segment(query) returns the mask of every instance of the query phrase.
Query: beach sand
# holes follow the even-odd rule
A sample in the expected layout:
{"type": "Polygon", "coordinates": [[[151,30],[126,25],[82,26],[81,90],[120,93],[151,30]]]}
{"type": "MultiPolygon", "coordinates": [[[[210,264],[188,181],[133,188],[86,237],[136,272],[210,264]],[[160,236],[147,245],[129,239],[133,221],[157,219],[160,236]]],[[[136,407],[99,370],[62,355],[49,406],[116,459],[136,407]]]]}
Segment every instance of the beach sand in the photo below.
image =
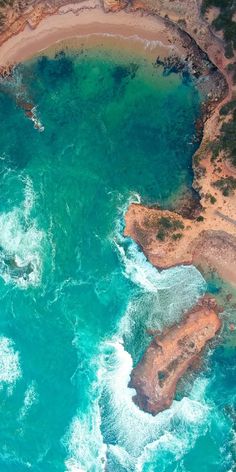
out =
{"type": "Polygon", "coordinates": [[[143,52],[143,48],[155,57],[158,55],[165,56],[169,54],[170,50],[184,54],[184,50],[180,44],[176,45],[174,43],[178,38],[171,38],[170,32],[162,19],[137,11],[131,14],[123,10],[116,12],[105,12],[95,0],[89,0],[79,5],[69,5],[62,7],[54,14],[42,19],[35,29],[27,25],[23,30],[12,36],[0,46],[0,67],[4,67],[8,65],[18,63],[30,58],[35,55],[40,53],[51,46],[55,49],[57,43],[63,41],[70,40],[70,46],[75,44],[76,39],[80,41],[84,38],[88,37],[93,38],[93,42],[96,42],[96,37],[106,37],[106,41],[111,43],[111,46],[119,47],[119,43],[123,41],[122,48],[126,46],[143,52]]]}

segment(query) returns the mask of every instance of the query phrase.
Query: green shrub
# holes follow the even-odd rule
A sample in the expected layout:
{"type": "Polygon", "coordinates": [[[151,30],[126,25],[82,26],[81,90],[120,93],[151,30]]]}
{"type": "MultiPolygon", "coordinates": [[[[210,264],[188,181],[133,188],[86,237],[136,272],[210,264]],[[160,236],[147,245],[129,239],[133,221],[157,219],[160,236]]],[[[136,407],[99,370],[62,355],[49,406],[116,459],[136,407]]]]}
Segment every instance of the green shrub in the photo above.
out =
{"type": "Polygon", "coordinates": [[[204,217],[201,215],[199,215],[196,219],[196,221],[200,222],[204,221],[204,217]]]}
{"type": "Polygon", "coordinates": [[[195,154],[194,157],[194,164],[197,166],[199,166],[201,160],[201,156],[200,158],[199,154],[195,154]]]}
{"type": "Polygon", "coordinates": [[[178,240],[182,238],[183,236],[183,234],[181,233],[175,233],[172,235],[172,239],[174,240],[178,240]]]}
{"type": "Polygon", "coordinates": [[[233,193],[236,189],[236,178],[233,177],[233,176],[229,176],[231,177],[222,178],[216,181],[214,184],[215,187],[221,190],[221,191],[224,196],[228,196],[233,193]]]}
{"type": "Polygon", "coordinates": [[[231,63],[227,65],[227,67],[228,71],[232,73],[233,83],[236,84],[236,62],[232,63],[231,63]]]}
{"type": "Polygon", "coordinates": [[[231,112],[236,108],[236,99],[234,99],[224,105],[220,110],[220,115],[226,115],[231,112]]]}
{"type": "Polygon", "coordinates": [[[209,143],[209,148],[212,153],[212,160],[215,160],[218,156],[220,152],[221,148],[221,144],[219,140],[216,140],[209,143]]]}
{"type": "MultiPolygon", "coordinates": [[[[183,222],[177,219],[171,218],[165,216],[161,216],[158,220],[157,225],[158,223],[158,231],[156,237],[158,239],[161,241],[164,241],[166,236],[169,236],[171,232],[172,233],[177,230],[184,229],[184,225],[183,222]]],[[[177,239],[178,239],[182,236],[177,236],[176,240],[177,239]]],[[[179,234],[181,233],[176,233],[179,234]]]]}
{"type": "Polygon", "coordinates": [[[231,120],[227,122],[223,123],[222,127],[221,128],[221,137],[220,139],[222,148],[226,150],[227,155],[231,161],[234,166],[236,166],[236,108],[233,112],[233,115],[231,120]]]}
{"type": "Polygon", "coordinates": [[[167,229],[170,229],[172,226],[172,220],[170,218],[163,216],[161,217],[160,217],[158,222],[160,226],[162,226],[167,229]]]}
{"type": "Polygon", "coordinates": [[[156,238],[160,240],[160,241],[164,241],[165,239],[165,235],[166,237],[164,230],[161,228],[160,228],[156,236],[156,238]]]}
{"type": "Polygon", "coordinates": [[[227,57],[229,58],[233,57],[233,51],[236,47],[236,24],[234,20],[233,22],[233,17],[236,11],[236,5],[235,0],[203,0],[202,4],[201,9],[203,16],[207,10],[211,7],[215,7],[219,8],[220,12],[216,19],[213,20],[212,24],[214,28],[218,31],[223,31],[224,39],[226,43],[225,52],[227,57]]]}
{"type": "Polygon", "coordinates": [[[178,220],[173,220],[172,226],[173,230],[182,229],[184,229],[184,225],[182,221],[178,220]]]}

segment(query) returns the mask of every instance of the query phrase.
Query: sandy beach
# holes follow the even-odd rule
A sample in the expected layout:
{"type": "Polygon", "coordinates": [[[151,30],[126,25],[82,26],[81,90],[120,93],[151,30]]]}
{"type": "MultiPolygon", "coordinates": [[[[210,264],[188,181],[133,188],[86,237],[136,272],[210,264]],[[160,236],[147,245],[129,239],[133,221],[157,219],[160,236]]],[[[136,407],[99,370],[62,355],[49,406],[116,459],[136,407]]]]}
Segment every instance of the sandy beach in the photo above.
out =
{"type": "Polygon", "coordinates": [[[97,1],[89,0],[79,5],[68,5],[65,7],[61,7],[57,13],[42,19],[34,30],[28,23],[22,31],[14,35],[4,42],[0,48],[0,66],[4,67],[10,64],[18,63],[30,58],[53,45],[55,46],[58,42],[74,39],[82,39],[88,37],[103,36],[114,45],[118,41],[123,39],[128,47],[145,49],[151,51],[155,56],[159,55],[166,56],[169,49],[185,53],[178,43],[178,48],[172,43],[171,45],[170,33],[161,19],[138,11],[131,14],[124,11],[113,12],[105,12],[97,1]]]}

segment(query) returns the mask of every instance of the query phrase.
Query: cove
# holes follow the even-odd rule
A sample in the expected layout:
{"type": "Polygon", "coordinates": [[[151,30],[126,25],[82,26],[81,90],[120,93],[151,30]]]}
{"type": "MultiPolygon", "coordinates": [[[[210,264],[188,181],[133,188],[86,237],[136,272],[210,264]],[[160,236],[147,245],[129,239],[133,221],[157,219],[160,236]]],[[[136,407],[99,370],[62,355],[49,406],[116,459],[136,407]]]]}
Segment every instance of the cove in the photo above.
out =
{"type": "MultiPolygon", "coordinates": [[[[210,455],[205,453],[205,470],[228,471],[233,461],[230,443],[232,426],[227,414],[221,410],[219,397],[215,393],[215,372],[220,369],[218,352],[207,360],[212,366],[211,374],[204,372],[180,390],[179,396],[170,409],[154,418],[138,410],[132,401],[132,392],[127,386],[132,364],[137,362],[148,343],[147,328],[160,328],[178,321],[183,310],[189,308],[206,289],[205,281],[194,267],[181,267],[159,272],[150,265],[134,243],[123,238],[123,214],[129,202],[140,200],[145,203],[169,205],[178,194],[191,186],[192,179],[191,160],[197,145],[194,139],[194,122],[199,115],[201,100],[192,80],[177,74],[163,75],[163,71],[147,59],[125,54],[115,55],[111,50],[82,47],[78,52],[61,51],[54,57],[42,56],[18,67],[15,74],[16,90],[37,105],[37,113],[45,130],[39,132],[16,104],[11,94],[2,92],[0,96],[0,180],[1,190],[0,213],[0,294],[1,303],[0,420],[0,471],[20,472],[30,470],[45,472],[63,471],[108,472],[196,470],[196,457],[201,469],[201,454],[213,443],[215,447],[214,464],[210,455]],[[223,434],[226,439],[223,460],[220,451],[223,434]]],[[[222,374],[229,398],[232,392],[227,383],[227,371],[222,374]]]]}

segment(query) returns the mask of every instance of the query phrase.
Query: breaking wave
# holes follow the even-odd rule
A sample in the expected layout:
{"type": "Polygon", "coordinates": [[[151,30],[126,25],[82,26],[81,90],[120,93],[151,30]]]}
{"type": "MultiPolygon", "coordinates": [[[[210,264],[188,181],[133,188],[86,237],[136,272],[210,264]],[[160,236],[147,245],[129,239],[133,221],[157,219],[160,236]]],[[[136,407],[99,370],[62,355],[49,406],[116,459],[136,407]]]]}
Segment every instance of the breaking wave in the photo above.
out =
{"type": "MultiPolygon", "coordinates": [[[[100,395],[91,400],[91,405],[88,413],[74,418],[63,442],[67,449],[66,472],[101,472],[105,470],[111,472],[142,472],[144,465],[155,466],[158,462],[158,470],[165,472],[166,464],[180,460],[194,445],[197,438],[205,433],[207,429],[211,409],[205,400],[205,390],[208,384],[204,378],[199,379],[195,382],[188,398],[186,397],[179,401],[174,401],[171,408],[154,417],[140,410],[131,400],[135,390],[128,388],[128,384],[133,364],[130,354],[125,350],[121,340],[115,338],[102,344],[98,363],[100,390],[100,395]]],[[[147,470],[154,470],[152,467],[147,470]]]]}
{"type": "Polygon", "coordinates": [[[19,413],[19,420],[21,420],[26,417],[26,416],[33,405],[34,404],[38,402],[38,395],[36,387],[36,384],[33,380],[28,386],[25,392],[23,403],[19,413]]]}
{"type": "Polygon", "coordinates": [[[98,403],[97,399],[91,409],[90,415],[85,414],[81,417],[77,416],[74,417],[67,433],[63,441],[64,444],[67,449],[68,455],[65,465],[66,465],[66,472],[81,472],[94,471],[101,472],[105,470],[106,456],[106,445],[104,444],[100,428],[101,424],[101,419],[98,403]]]}
{"type": "Polygon", "coordinates": [[[204,400],[203,389],[199,389],[199,396],[193,394],[192,398],[184,398],[180,401],[174,401],[172,407],[154,417],[140,410],[132,401],[134,390],[127,387],[133,363],[130,355],[119,341],[115,340],[104,344],[102,360],[104,369],[104,388],[102,396],[103,412],[105,408],[105,413],[102,417],[102,424],[103,436],[108,445],[108,463],[111,471],[113,462],[118,460],[117,452],[131,464],[128,470],[141,471],[143,464],[153,460],[160,465],[163,449],[171,456],[173,453],[174,459],[180,459],[194,443],[198,436],[203,433],[207,426],[207,420],[209,409],[204,400]]]}
{"type": "Polygon", "coordinates": [[[21,206],[13,208],[11,211],[0,213],[0,275],[6,283],[13,283],[22,288],[26,288],[30,285],[36,285],[40,282],[42,269],[42,260],[41,256],[44,233],[38,229],[36,220],[30,216],[35,202],[35,196],[32,183],[28,176],[24,180],[24,199],[21,206]]]}
{"type": "Polygon", "coordinates": [[[8,338],[0,335],[0,391],[6,386],[8,394],[11,394],[14,386],[17,380],[21,378],[22,374],[20,365],[19,354],[15,349],[14,343],[8,338]]]}
{"type": "Polygon", "coordinates": [[[164,471],[167,463],[171,463],[181,459],[188,450],[193,447],[197,438],[206,431],[210,409],[205,400],[205,392],[206,384],[204,379],[196,381],[189,396],[179,401],[174,401],[171,408],[154,417],[140,410],[132,401],[134,390],[128,387],[133,361],[140,356],[148,342],[147,328],[162,328],[179,320],[184,312],[206,291],[206,284],[200,273],[192,266],[182,266],[167,270],[159,271],[150,264],[134,242],[124,239],[119,228],[114,241],[121,262],[123,275],[131,282],[131,294],[126,312],[119,322],[116,335],[109,340],[102,342],[96,361],[98,387],[95,388],[89,412],[82,417],[74,418],[68,432],[65,443],[69,457],[66,462],[67,472],[102,471],[106,467],[105,471],[130,472],[141,472],[148,463],[152,471],[158,462],[158,472],[164,471]]]}
{"type": "MultiPolygon", "coordinates": [[[[37,105],[35,106],[32,105],[32,101],[29,96],[27,88],[24,84],[24,79],[20,67],[14,67],[11,76],[6,78],[0,77],[0,90],[2,89],[6,93],[13,97],[17,104],[21,107],[23,103],[28,105],[27,110],[31,112],[27,115],[30,119],[34,125],[34,129],[38,130],[40,132],[44,132],[44,127],[39,117],[38,109],[37,105]]],[[[22,106],[23,110],[26,107],[22,106]]]]}
{"type": "Polygon", "coordinates": [[[120,260],[123,274],[132,283],[133,289],[133,295],[130,299],[125,315],[121,319],[118,331],[119,336],[123,338],[128,336],[134,344],[138,331],[140,341],[140,329],[142,329],[143,336],[145,336],[145,331],[150,328],[155,329],[161,329],[179,321],[185,311],[191,308],[206,291],[207,287],[206,282],[199,271],[193,266],[178,266],[164,270],[159,270],[149,263],[147,259],[136,243],[130,239],[123,237],[123,228],[121,219],[117,222],[115,235],[113,241],[120,260]]]}

